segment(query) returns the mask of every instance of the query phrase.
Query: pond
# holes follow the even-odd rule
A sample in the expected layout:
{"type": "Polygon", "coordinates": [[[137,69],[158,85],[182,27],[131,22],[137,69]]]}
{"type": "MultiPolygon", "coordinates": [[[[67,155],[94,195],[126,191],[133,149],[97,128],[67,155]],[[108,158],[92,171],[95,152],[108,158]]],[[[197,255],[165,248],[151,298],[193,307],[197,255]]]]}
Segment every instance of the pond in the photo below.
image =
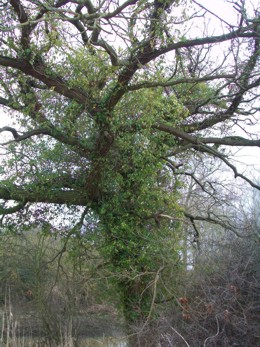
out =
{"type": "MultiPolygon", "coordinates": [[[[101,337],[99,338],[83,338],[78,341],[77,347],[127,347],[126,337],[119,338],[111,337],[101,337]]],[[[3,347],[48,347],[48,345],[42,342],[40,338],[34,337],[29,338],[29,337],[22,336],[20,337],[13,337],[6,339],[0,338],[0,346],[3,347]]],[[[67,341],[56,347],[73,347],[72,340],[67,341]]]]}
{"type": "Polygon", "coordinates": [[[85,339],[80,342],[80,347],[127,347],[127,343],[125,338],[113,338],[107,337],[109,338],[88,339],[85,339]]]}

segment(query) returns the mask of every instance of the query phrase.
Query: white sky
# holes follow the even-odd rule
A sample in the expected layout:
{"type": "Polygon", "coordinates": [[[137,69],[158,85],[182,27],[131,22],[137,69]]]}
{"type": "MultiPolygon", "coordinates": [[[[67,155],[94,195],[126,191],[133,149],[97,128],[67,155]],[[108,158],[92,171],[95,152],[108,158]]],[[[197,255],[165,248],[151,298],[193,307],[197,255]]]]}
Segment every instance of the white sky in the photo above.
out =
{"type": "MultiPolygon", "coordinates": [[[[214,1],[215,0],[208,1],[210,0],[196,0],[197,2],[198,3],[202,5],[209,10],[230,24],[235,24],[237,19],[237,15],[235,11],[234,10],[234,4],[228,3],[224,0],[220,0],[214,1]]],[[[259,10],[260,5],[260,1],[258,0],[245,0],[245,4],[249,15],[253,15],[254,11],[254,10],[258,9],[259,10]]]]}

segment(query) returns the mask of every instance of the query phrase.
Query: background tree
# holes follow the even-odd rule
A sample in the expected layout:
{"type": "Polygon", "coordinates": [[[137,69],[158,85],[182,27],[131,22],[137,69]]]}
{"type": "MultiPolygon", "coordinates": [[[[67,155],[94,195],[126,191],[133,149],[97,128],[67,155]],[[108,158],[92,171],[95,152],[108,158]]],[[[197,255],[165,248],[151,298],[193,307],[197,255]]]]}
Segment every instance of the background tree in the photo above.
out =
{"type": "Polygon", "coordinates": [[[38,228],[20,232],[19,235],[11,233],[1,234],[0,253],[1,316],[1,343],[6,343],[6,346],[23,346],[27,344],[43,344],[47,346],[78,346],[83,339],[98,335],[117,335],[121,328],[120,317],[117,315],[117,324],[115,324],[115,309],[119,299],[116,290],[107,283],[108,271],[102,267],[102,259],[87,237],[83,240],[77,238],[66,237],[64,230],[62,236],[52,230],[47,229],[43,230],[38,228]],[[109,304],[105,301],[109,298],[109,304]],[[98,320],[98,324],[94,321],[98,320]],[[29,338],[33,338],[32,342],[29,338]]]}
{"type": "Polygon", "coordinates": [[[259,239],[255,229],[259,222],[258,218],[254,218],[254,214],[247,213],[244,217],[240,213],[240,228],[238,236],[212,225],[205,230],[200,236],[200,251],[197,255],[195,267],[186,272],[179,287],[179,297],[175,299],[174,303],[165,309],[167,319],[161,322],[162,340],[162,345],[169,346],[195,346],[237,346],[243,344],[243,346],[259,346],[259,333],[260,285],[259,256],[259,239]]]}
{"type": "MultiPolygon", "coordinates": [[[[115,273],[119,274],[117,282],[127,323],[146,322],[150,319],[158,287],[168,276],[168,269],[178,262],[178,243],[182,210],[178,205],[179,176],[189,172],[190,158],[198,159],[201,165],[208,156],[223,161],[236,177],[241,177],[250,185],[258,189],[258,185],[237,171],[225,148],[248,146],[260,147],[260,140],[248,132],[246,124],[255,124],[257,109],[254,104],[259,84],[259,13],[256,8],[248,13],[245,1],[228,1],[227,5],[236,15],[236,20],[229,23],[208,11],[196,1],[145,1],[131,0],[120,3],[116,1],[32,1],[12,0],[1,5],[1,99],[5,116],[14,120],[14,126],[8,124],[0,129],[11,136],[2,145],[5,155],[2,166],[2,179],[0,187],[2,224],[10,227],[22,220],[30,223],[35,217],[35,207],[45,203],[41,217],[48,220],[64,212],[58,207],[64,205],[74,218],[78,231],[87,219],[94,218],[102,253],[115,273]],[[213,35],[211,28],[206,25],[208,16],[213,16],[223,31],[213,35]],[[246,130],[243,137],[235,132],[239,127],[246,130]]],[[[207,216],[194,216],[201,220],[215,221],[209,210],[207,216]]],[[[128,344],[145,346],[146,342],[134,340],[128,344]]],[[[196,219],[186,212],[186,217],[192,222],[196,219]]]]}

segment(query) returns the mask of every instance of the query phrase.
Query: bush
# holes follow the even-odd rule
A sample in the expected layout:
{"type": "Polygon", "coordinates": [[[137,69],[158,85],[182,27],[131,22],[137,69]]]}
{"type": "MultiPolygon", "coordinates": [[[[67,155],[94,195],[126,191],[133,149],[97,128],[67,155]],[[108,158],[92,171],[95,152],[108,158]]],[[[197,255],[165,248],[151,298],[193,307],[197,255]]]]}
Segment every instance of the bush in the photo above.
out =
{"type": "MultiPolygon", "coordinates": [[[[75,343],[82,334],[87,334],[86,325],[90,326],[92,321],[99,317],[101,322],[104,315],[109,315],[109,328],[112,332],[113,325],[111,313],[115,313],[114,309],[108,305],[103,305],[105,294],[109,295],[110,288],[102,278],[103,274],[101,270],[98,276],[95,272],[96,266],[103,263],[101,257],[93,252],[90,246],[83,246],[84,238],[80,239],[81,245],[78,244],[79,240],[75,237],[55,234],[38,230],[32,230],[18,235],[2,234],[0,246],[0,288],[2,308],[16,321],[16,333],[19,331],[27,336],[43,337],[48,346],[64,346],[66,341],[72,338],[75,343]]],[[[113,291],[113,299],[109,301],[115,304],[117,295],[113,291]]],[[[104,329],[99,333],[97,328],[97,335],[103,336],[104,329]]],[[[91,333],[97,327],[91,327],[91,333]]]]}
{"type": "Polygon", "coordinates": [[[225,347],[236,346],[251,347],[260,345],[260,243],[250,239],[240,239],[236,238],[231,243],[227,242],[209,257],[199,257],[195,268],[188,272],[182,285],[181,296],[170,309],[166,320],[162,325],[165,331],[162,346],[200,346],[212,346],[225,347]]]}

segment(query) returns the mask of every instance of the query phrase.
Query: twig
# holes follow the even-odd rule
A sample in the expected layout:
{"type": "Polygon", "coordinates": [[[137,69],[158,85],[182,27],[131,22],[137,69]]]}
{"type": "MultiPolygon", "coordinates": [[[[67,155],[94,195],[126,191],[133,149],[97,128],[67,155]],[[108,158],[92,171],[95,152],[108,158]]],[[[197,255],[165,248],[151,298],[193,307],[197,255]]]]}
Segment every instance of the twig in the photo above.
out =
{"type": "Polygon", "coordinates": [[[214,338],[218,336],[220,330],[219,323],[217,316],[216,315],[217,329],[217,333],[215,335],[207,337],[204,342],[203,347],[206,347],[207,341],[210,339],[214,338]]]}
{"type": "Polygon", "coordinates": [[[184,341],[187,347],[190,347],[190,345],[182,335],[175,329],[171,326],[170,328],[184,341]]]}

